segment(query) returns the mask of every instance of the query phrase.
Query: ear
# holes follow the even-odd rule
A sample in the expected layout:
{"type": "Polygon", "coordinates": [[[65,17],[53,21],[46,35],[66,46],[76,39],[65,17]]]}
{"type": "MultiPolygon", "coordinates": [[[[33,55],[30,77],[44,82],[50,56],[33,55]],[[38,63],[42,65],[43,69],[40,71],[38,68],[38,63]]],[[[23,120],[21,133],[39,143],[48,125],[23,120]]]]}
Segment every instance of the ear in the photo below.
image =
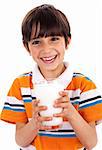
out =
{"type": "Polygon", "coordinates": [[[67,42],[66,49],[67,49],[71,41],[71,39],[72,38],[68,37],[68,44],[67,42]]]}
{"type": "Polygon", "coordinates": [[[68,37],[68,43],[69,45],[71,41],[71,37],[68,37]]]}

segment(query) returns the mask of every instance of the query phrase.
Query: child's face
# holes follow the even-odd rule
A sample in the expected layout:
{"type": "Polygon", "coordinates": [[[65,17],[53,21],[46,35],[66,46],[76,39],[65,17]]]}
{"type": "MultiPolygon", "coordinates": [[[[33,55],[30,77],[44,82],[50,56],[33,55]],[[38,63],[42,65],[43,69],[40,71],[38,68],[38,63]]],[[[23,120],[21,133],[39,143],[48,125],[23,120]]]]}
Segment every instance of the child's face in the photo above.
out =
{"type": "Polygon", "coordinates": [[[43,73],[43,71],[49,71],[56,70],[61,67],[59,66],[61,65],[62,67],[65,51],[66,47],[65,45],[65,41],[64,37],[58,36],[51,36],[47,37],[44,37],[32,39],[29,43],[28,41],[28,45],[30,53],[34,60],[38,65],[40,69],[43,73]]]}

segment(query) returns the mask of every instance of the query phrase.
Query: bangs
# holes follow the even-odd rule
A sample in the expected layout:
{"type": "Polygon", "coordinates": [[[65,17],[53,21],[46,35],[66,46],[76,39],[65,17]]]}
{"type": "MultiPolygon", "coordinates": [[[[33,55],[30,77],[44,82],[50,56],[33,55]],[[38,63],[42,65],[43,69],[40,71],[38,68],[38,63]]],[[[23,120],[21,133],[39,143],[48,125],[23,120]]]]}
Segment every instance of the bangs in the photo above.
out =
{"type": "Polygon", "coordinates": [[[43,16],[41,15],[38,20],[40,21],[38,22],[37,20],[35,24],[35,20],[33,25],[32,28],[31,38],[47,37],[50,36],[64,36],[64,34],[62,30],[62,28],[63,28],[59,22],[55,17],[50,16],[46,15],[48,16],[43,16]]]}

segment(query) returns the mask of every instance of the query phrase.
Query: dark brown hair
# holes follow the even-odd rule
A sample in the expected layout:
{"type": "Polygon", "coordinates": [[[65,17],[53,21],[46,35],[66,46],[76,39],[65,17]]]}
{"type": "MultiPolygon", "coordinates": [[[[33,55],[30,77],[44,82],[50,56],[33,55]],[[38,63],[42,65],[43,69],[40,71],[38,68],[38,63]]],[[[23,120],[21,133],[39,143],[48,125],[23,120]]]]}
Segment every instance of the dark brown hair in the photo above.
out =
{"type": "Polygon", "coordinates": [[[65,40],[65,43],[67,47],[68,41],[68,37],[71,38],[70,27],[69,23],[66,17],[61,11],[57,9],[53,6],[52,5],[44,4],[45,5],[41,5],[37,7],[36,7],[27,13],[27,14],[23,20],[22,25],[22,39],[24,44],[28,47],[28,43],[31,39],[31,35],[32,35],[33,28],[35,29],[34,32],[33,38],[43,37],[54,36],[58,35],[59,36],[64,36],[65,40]]]}

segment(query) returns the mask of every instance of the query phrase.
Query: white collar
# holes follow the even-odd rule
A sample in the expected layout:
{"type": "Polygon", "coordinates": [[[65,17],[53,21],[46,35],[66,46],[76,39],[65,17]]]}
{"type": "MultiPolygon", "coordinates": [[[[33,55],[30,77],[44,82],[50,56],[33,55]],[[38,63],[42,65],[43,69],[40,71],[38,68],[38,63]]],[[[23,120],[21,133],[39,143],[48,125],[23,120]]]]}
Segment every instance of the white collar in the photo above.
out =
{"type": "MultiPolygon", "coordinates": [[[[66,70],[57,78],[54,80],[56,80],[62,84],[63,84],[64,88],[66,88],[70,83],[72,79],[73,75],[73,70],[71,66],[70,66],[68,62],[64,62],[65,66],[66,66],[66,70]]],[[[48,81],[43,77],[38,68],[37,64],[36,64],[33,69],[32,74],[32,80],[33,84],[37,83],[41,83],[46,82],[48,81]]]]}

